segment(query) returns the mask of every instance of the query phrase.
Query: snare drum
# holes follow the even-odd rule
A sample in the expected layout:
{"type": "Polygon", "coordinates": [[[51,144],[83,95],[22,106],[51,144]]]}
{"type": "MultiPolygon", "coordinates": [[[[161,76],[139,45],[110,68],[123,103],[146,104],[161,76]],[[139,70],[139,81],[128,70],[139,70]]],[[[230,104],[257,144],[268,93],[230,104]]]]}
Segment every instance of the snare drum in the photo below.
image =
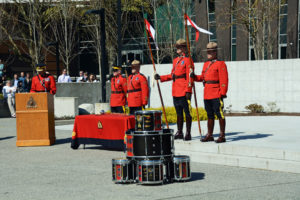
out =
{"type": "Polygon", "coordinates": [[[182,181],[189,180],[191,178],[190,165],[190,160],[189,156],[181,155],[176,155],[178,156],[174,156],[173,160],[174,166],[174,180],[178,181],[182,181]]]}
{"type": "Polygon", "coordinates": [[[146,111],[140,110],[142,111],[136,111],[135,114],[135,118],[136,122],[135,129],[137,131],[152,131],[161,130],[162,128],[162,122],[161,118],[162,112],[158,110],[144,110],[146,111]]]}
{"type": "Polygon", "coordinates": [[[117,183],[130,183],[135,181],[136,175],[136,169],[134,164],[133,161],[131,161],[127,159],[122,158],[120,159],[112,159],[112,180],[117,183]]]}
{"type": "Polygon", "coordinates": [[[155,131],[157,132],[149,131],[151,132],[143,131],[134,131],[128,132],[127,130],[126,141],[126,150],[127,150],[126,154],[127,158],[133,158],[137,160],[146,159],[154,159],[156,160],[161,158],[162,157],[170,157],[172,156],[174,151],[174,147],[173,130],[171,129],[164,129],[164,131],[155,131]]]}
{"type": "Polygon", "coordinates": [[[143,161],[138,161],[137,166],[137,172],[138,170],[137,178],[139,183],[142,184],[159,184],[163,183],[164,178],[163,165],[163,161],[161,160],[141,160],[143,161]]]}

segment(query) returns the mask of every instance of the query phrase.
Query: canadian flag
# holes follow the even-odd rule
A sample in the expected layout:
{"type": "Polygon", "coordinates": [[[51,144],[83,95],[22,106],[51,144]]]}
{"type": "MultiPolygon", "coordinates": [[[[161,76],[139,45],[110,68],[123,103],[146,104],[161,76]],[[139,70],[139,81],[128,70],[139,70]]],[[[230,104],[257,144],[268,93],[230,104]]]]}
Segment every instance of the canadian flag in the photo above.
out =
{"type": "Polygon", "coordinates": [[[196,41],[198,41],[199,37],[199,32],[201,32],[207,34],[212,35],[214,34],[204,29],[199,27],[191,20],[187,14],[184,14],[185,19],[187,19],[187,25],[191,25],[192,27],[196,29],[196,41]]]}
{"type": "Polygon", "coordinates": [[[155,40],[155,30],[147,20],[148,19],[144,19],[146,30],[147,30],[149,34],[152,38],[155,44],[157,51],[159,49],[157,44],[155,40]]]}

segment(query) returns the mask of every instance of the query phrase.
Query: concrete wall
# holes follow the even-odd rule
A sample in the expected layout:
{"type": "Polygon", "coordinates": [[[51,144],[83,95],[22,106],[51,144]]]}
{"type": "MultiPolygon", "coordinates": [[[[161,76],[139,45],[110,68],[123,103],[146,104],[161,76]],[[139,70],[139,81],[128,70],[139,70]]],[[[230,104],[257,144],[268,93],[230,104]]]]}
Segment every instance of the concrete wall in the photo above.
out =
{"type": "Polygon", "coordinates": [[[55,118],[76,118],[74,117],[78,115],[78,98],[76,97],[56,97],[55,95],[54,102],[55,110],[54,108],[55,114],[55,118]]]}
{"type": "Polygon", "coordinates": [[[101,84],[100,82],[98,83],[57,83],[57,90],[56,97],[78,97],[78,105],[85,103],[90,103],[92,104],[101,102],[101,84]]]}
{"type": "MultiPolygon", "coordinates": [[[[300,112],[300,59],[289,59],[287,60],[248,61],[230,62],[226,62],[229,74],[229,84],[228,97],[225,101],[225,108],[230,105],[232,105],[232,111],[246,111],[245,106],[254,103],[262,105],[268,109],[267,102],[275,102],[281,112],[300,112]]],[[[160,83],[165,106],[173,106],[172,93],[172,81],[160,83]]],[[[151,107],[161,107],[157,87],[152,87],[152,81],[149,81],[151,85],[150,104],[151,107]]],[[[203,87],[202,83],[196,83],[196,90],[199,107],[204,107],[203,100],[203,87]]],[[[156,65],[157,71],[160,75],[168,74],[171,72],[172,64],[164,64],[162,65],[156,65]]],[[[152,65],[143,65],[140,71],[145,75],[151,77],[153,76],[153,69],[152,65]]],[[[196,74],[200,74],[202,69],[203,63],[195,63],[195,70],[196,74]]],[[[192,101],[194,107],[194,98],[192,101]]]]}

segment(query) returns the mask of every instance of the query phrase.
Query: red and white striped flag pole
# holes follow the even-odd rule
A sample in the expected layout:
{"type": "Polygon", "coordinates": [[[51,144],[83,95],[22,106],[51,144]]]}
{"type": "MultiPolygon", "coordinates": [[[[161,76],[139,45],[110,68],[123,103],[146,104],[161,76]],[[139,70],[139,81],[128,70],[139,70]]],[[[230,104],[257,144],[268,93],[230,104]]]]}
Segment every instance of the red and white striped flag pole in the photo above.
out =
{"type": "MultiPolygon", "coordinates": [[[[147,40],[150,53],[153,66],[154,72],[155,73],[156,73],[156,69],[154,60],[152,52],[152,49],[150,44],[149,35],[151,36],[155,44],[157,50],[158,48],[158,46],[156,42],[155,41],[155,31],[154,29],[146,19],[144,19],[145,27],[146,28],[147,40]]],[[[157,79],[156,81],[157,85],[161,102],[163,111],[163,113],[166,123],[167,129],[169,129],[169,127],[166,115],[164,104],[162,97],[162,96],[159,83],[157,79]]]]}

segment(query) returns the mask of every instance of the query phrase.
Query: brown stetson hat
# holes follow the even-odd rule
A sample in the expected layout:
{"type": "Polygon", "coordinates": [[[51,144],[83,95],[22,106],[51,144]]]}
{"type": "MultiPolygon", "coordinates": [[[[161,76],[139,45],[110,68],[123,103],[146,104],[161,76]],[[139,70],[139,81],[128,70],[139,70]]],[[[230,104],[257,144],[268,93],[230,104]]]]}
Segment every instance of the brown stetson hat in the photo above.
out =
{"type": "Polygon", "coordinates": [[[140,61],[138,60],[133,60],[131,64],[133,66],[140,66],[140,61]]]}
{"type": "Polygon", "coordinates": [[[176,48],[180,48],[185,47],[187,46],[186,41],[185,39],[180,39],[176,41],[175,46],[176,48]]]}
{"type": "Polygon", "coordinates": [[[207,45],[207,49],[202,51],[216,51],[221,48],[218,48],[218,46],[216,42],[209,42],[207,45]]]}

